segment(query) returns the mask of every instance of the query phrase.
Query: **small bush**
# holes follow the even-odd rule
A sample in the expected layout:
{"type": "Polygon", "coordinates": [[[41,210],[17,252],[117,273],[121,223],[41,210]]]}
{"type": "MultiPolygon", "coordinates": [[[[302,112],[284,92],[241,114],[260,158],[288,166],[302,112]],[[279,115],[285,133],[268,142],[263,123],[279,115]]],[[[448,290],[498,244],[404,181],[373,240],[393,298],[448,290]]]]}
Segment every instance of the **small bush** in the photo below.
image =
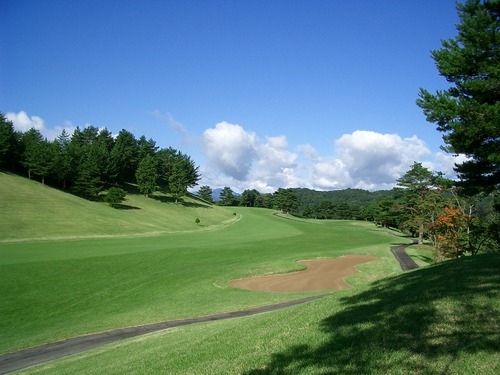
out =
{"type": "Polygon", "coordinates": [[[196,218],[195,221],[196,224],[199,224],[200,223],[200,219],[198,218],[196,218]]]}
{"type": "Polygon", "coordinates": [[[109,189],[105,197],[104,196],[104,201],[113,207],[119,204],[124,200],[127,193],[122,189],[120,188],[114,187],[109,189]]]}

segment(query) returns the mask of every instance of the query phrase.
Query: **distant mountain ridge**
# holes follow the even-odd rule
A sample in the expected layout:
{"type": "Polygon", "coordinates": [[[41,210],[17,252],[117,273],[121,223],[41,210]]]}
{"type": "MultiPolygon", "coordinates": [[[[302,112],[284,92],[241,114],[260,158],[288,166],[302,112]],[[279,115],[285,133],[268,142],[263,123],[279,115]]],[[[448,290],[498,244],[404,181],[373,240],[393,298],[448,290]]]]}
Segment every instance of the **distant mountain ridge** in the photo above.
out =
{"type": "MultiPolygon", "coordinates": [[[[214,202],[219,202],[220,200],[220,193],[222,192],[223,188],[216,188],[212,190],[212,198],[214,202]]],[[[238,198],[242,195],[233,191],[233,193],[234,197],[238,198]]]]}

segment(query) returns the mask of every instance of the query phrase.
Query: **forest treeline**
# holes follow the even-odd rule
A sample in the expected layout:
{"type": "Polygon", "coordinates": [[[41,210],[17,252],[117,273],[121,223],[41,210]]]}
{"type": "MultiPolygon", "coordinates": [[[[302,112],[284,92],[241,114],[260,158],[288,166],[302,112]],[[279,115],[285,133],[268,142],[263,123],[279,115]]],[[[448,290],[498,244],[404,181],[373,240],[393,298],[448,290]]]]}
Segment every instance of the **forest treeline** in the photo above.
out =
{"type": "Polygon", "coordinates": [[[101,129],[90,125],[82,129],[77,127],[71,135],[64,130],[54,141],[49,141],[37,130],[32,128],[25,132],[15,131],[12,122],[8,121],[4,115],[0,112],[0,167],[67,191],[87,199],[97,200],[101,192],[111,188],[122,187],[128,183],[135,183],[142,194],[149,195],[158,189],[171,194],[177,199],[186,194],[188,188],[195,186],[200,178],[198,168],[190,156],[172,148],[160,149],[153,139],[146,139],[144,135],[138,139],[129,131],[121,130],[115,138],[107,128],[101,129]]]}
{"type": "MultiPolygon", "coordinates": [[[[500,251],[500,203],[495,193],[481,192],[474,195],[465,195],[463,187],[457,186],[456,182],[445,178],[441,172],[433,172],[416,162],[410,168],[397,182],[397,186],[391,190],[371,192],[359,189],[349,189],[333,191],[319,191],[303,188],[280,188],[272,194],[261,194],[256,189],[246,190],[237,197],[229,186],[222,189],[217,204],[228,206],[238,206],[273,208],[298,217],[319,219],[363,220],[373,222],[379,226],[397,229],[410,236],[418,238],[418,244],[428,243],[434,246],[434,259],[456,258],[467,254],[472,255],[484,252],[500,251]]],[[[212,189],[208,186],[202,186],[198,192],[199,196],[211,202],[212,189]]]]}
{"type": "MultiPolygon", "coordinates": [[[[419,242],[430,241],[436,250],[436,258],[450,258],[487,251],[498,251],[500,247],[500,212],[496,192],[484,191],[474,195],[463,195],[460,187],[452,181],[444,178],[442,173],[432,172],[416,161],[404,176],[397,180],[397,187],[391,190],[371,192],[359,189],[349,189],[334,191],[317,191],[305,188],[279,188],[273,193],[262,194],[254,189],[246,189],[240,196],[227,186],[221,190],[217,204],[225,206],[238,206],[272,208],[298,217],[320,219],[365,220],[373,222],[380,226],[395,228],[419,238],[419,242]]],[[[157,147],[155,141],[141,136],[138,140],[130,131],[122,130],[114,137],[109,130],[90,126],[76,129],[72,135],[64,131],[53,141],[46,140],[38,130],[32,128],[25,132],[14,131],[13,124],[0,113],[0,167],[92,200],[103,200],[113,205],[120,203],[127,193],[121,188],[135,189],[148,197],[158,191],[171,195],[177,203],[188,191],[196,186],[201,177],[197,167],[191,157],[171,147],[164,149],[157,147]]],[[[201,186],[197,193],[199,198],[213,204],[213,192],[210,186],[201,186]]]]}

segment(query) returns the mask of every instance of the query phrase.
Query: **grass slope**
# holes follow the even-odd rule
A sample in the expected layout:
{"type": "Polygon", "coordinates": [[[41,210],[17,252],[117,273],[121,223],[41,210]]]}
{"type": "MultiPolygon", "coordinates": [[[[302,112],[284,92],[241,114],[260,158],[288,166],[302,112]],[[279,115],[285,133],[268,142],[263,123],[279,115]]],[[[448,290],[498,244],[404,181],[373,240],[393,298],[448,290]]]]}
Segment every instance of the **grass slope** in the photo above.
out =
{"type": "Polygon", "coordinates": [[[184,204],[172,204],[167,196],[159,194],[150,199],[138,194],[128,194],[120,209],[113,208],[102,202],[92,202],[16,175],[0,172],[0,241],[19,241],[62,238],[60,239],[145,235],[184,231],[210,229],[235,219],[231,212],[219,207],[209,206],[198,200],[186,198],[184,204]],[[195,223],[196,218],[200,218],[200,224],[195,223]]]}
{"type": "Polygon", "coordinates": [[[227,311],[231,311],[294,299],[316,293],[277,293],[244,291],[228,286],[228,280],[247,276],[301,269],[296,260],[323,257],[335,257],[348,254],[370,254],[381,259],[358,267],[364,272],[350,278],[352,284],[359,285],[400,271],[400,267],[387,249],[396,238],[376,229],[369,223],[342,221],[317,224],[287,220],[272,216],[272,211],[261,209],[233,208],[242,217],[237,223],[212,231],[172,234],[152,237],[118,238],[86,240],[3,243],[0,248],[0,352],[6,352],[86,333],[165,320],[206,315],[227,311]]]}
{"type": "Polygon", "coordinates": [[[498,374],[500,370],[500,274],[500,255],[494,254],[464,258],[377,281],[370,285],[340,292],[327,298],[281,311],[240,319],[182,327],[127,340],[64,359],[25,370],[24,374],[65,374],[69,373],[102,374],[159,374],[244,374],[248,375],[287,374],[498,374]]]}

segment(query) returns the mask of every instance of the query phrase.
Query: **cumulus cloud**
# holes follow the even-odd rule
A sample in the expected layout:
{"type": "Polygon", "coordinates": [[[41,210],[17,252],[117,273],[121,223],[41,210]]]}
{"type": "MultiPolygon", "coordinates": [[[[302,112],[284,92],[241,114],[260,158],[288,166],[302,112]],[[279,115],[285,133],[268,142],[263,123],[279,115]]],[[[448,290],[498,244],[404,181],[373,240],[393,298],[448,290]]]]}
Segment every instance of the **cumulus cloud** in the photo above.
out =
{"type": "Polygon", "coordinates": [[[301,186],[303,182],[297,171],[298,166],[297,162],[298,154],[289,150],[287,137],[283,135],[275,136],[266,136],[262,140],[253,132],[248,131],[239,125],[226,122],[220,122],[215,127],[206,130],[203,134],[204,151],[210,167],[206,169],[210,177],[204,178],[203,182],[210,180],[220,182],[212,186],[230,186],[238,191],[249,189],[256,189],[261,192],[273,192],[279,187],[301,186]]]}
{"type": "Polygon", "coordinates": [[[204,150],[210,164],[229,177],[241,181],[247,178],[253,163],[257,156],[257,137],[255,133],[245,131],[241,126],[224,122],[216,124],[215,128],[206,129],[203,135],[203,144],[204,150]]]}
{"type": "Polygon", "coordinates": [[[43,119],[37,116],[28,116],[25,111],[20,111],[19,113],[15,113],[11,112],[6,113],[6,118],[13,123],[14,128],[16,131],[25,132],[32,128],[34,128],[42,133],[45,129],[45,123],[43,119]]]}
{"type": "Polygon", "coordinates": [[[440,151],[434,154],[432,161],[426,161],[422,163],[423,166],[431,170],[438,171],[442,172],[446,178],[452,179],[456,179],[456,173],[454,170],[456,164],[461,164],[469,159],[464,154],[457,155],[445,153],[440,151]]]}
{"type": "Polygon", "coordinates": [[[210,177],[203,180],[212,182],[212,186],[230,186],[238,191],[255,188],[261,192],[273,192],[280,187],[305,187],[321,190],[329,190],[349,188],[358,188],[368,190],[390,189],[395,186],[396,180],[409,170],[413,162],[430,157],[436,160],[434,167],[448,165],[448,170],[452,171],[453,161],[443,154],[433,156],[423,141],[416,136],[404,138],[396,134],[383,134],[371,131],[356,130],[350,134],[345,134],[335,141],[331,155],[321,156],[311,145],[301,145],[291,151],[286,135],[266,136],[262,139],[238,125],[222,122],[204,132],[203,137],[205,153],[212,168],[205,170],[210,177]]]}
{"type": "Polygon", "coordinates": [[[45,126],[45,121],[41,117],[37,116],[29,116],[25,111],[21,111],[18,113],[9,112],[4,116],[13,123],[14,128],[16,131],[25,132],[32,128],[34,128],[40,132],[44,137],[51,141],[57,138],[62,132],[64,130],[71,135],[76,128],[71,122],[67,121],[62,125],[57,125],[53,127],[49,128],[45,126]]]}
{"type": "Polygon", "coordinates": [[[335,144],[338,157],[342,162],[351,180],[355,187],[371,190],[381,187],[385,188],[393,184],[395,180],[407,171],[413,162],[422,157],[429,155],[431,153],[422,140],[415,136],[408,138],[402,138],[396,134],[383,134],[370,131],[357,130],[350,134],[346,134],[337,140],[335,144]]]}
{"type": "Polygon", "coordinates": [[[275,185],[286,187],[298,182],[295,171],[296,167],[297,154],[288,150],[288,139],[284,136],[278,136],[274,137],[266,136],[266,143],[259,144],[257,148],[258,159],[256,163],[256,167],[252,174],[253,178],[263,184],[267,185],[266,190],[272,189],[275,185]]]}
{"type": "Polygon", "coordinates": [[[315,161],[318,160],[318,153],[316,149],[310,145],[309,144],[305,144],[303,145],[298,145],[297,149],[303,156],[309,160],[315,161]]]}

